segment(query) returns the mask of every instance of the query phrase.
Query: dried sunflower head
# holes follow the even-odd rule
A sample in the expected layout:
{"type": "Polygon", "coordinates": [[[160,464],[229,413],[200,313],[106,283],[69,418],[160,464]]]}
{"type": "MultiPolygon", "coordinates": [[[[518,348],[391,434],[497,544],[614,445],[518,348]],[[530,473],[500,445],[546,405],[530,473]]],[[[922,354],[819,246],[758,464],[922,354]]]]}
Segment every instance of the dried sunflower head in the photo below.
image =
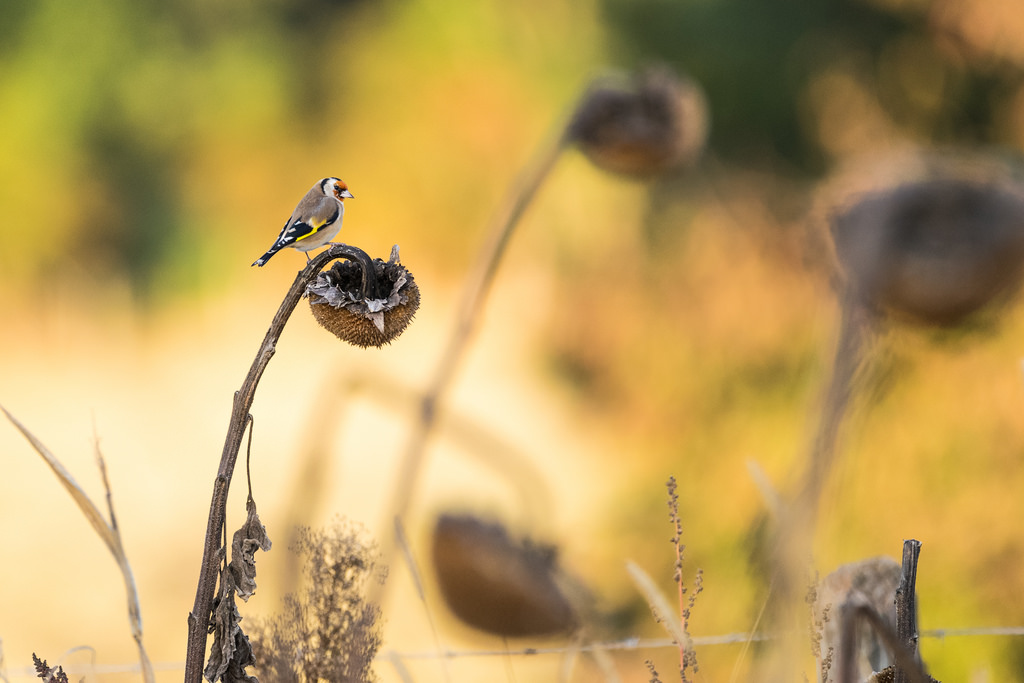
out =
{"type": "Polygon", "coordinates": [[[512,538],[503,526],[468,515],[445,514],[438,519],[433,536],[432,560],[444,600],[454,614],[469,626],[504,637],[532,637],[568,634],[578,626],[576,611],[560,583],[554,548],[512,538]]]}
{"type": "Polygon", "coordinates": [[[974,178],[931,177],[872,192],[833,214],[830,225],[836,253],[849,289],[860,303],[875,311],[894,314],[926,325],[953,326],[990,305],[1004,300],[1017,289],[1024,271],[1024,191],[1012,183],[974,178]]]}
{"type": "Polygon", "coordinates": [[[595,82],[584,96],[569,126],[567,135],[594,164],[605,170],[627,176],[649,177],[694,161],[703,147],[707,134],[707,108],[703,94],[695,84],[686,79],[678,77],[665,67],[649,69],[624,82],[607,78],[595,82]]]}
{"type": "Polygon", "coordinates": [[[373,272],[368,274],[364,272],[365,265],[357,260],[336,261],[330,269],[321,272],[306,290],[313,316],[326,329],[342,340],[360,347],[380,347],[391,342],[405,330],[412,320],[420,302],[420,293],[412,275],[399,261],[398,245],[392,248],[389,261],[374,259],[371,264],[373,272]],[[367,281],[377,285],[366,288],[367,281]]]}

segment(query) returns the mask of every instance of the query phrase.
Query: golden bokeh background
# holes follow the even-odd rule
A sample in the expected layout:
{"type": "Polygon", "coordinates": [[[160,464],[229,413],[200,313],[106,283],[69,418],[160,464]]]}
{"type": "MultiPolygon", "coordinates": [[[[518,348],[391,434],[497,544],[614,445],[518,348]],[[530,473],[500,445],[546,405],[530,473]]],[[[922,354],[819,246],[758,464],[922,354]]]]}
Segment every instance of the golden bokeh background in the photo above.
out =
{"type": "MultiPolygon", "coordinates": [[[[92,452],[98,438],[142,605],[147,647],[163,681],[179,680],[211,489],[232,401],[281,297],[305,259],[289,250],[258,270],[248,265],[269,246],[298,198],[320,177],[339,174],[353,191],[340,238],[382,258],[397,243],[423,294],[417,320],[384,350],[350,349],[320,329],[300,304],[255,395],[252,473],[255,497],[275,547],[258,561],[261,589],[242,614],[269,614],[287,588],[289,528],[344,515],[381,538],[390,533],[387,505],[413,415],[413,399],[433,374],[488,221],[536,150],[555,134],[590,79],[607,71],[664,62],[704,87],[712,120],[707,152],[697,165],[644,182],[607,175],[571,149],[557,164],[518,228],[449,397],[407,520],[414,553],[427,575],[428,608],[418,602],[403,562],[392,566],[383,651],[431,652],[430,612],[446,649],[503,649],[501,640],[475,635],[448,616],[429,577],[427,534],[439,510],[474,510],[559,546],[562,564],[592,590],[606,617],[593,626],[600,639],[663,636],[624,568],[633,559],[671,592],[673,553],[664,484],[671,474],[678,479],[688,578],[701,566],[705,585],[690,623],[694,636],[749,631],[763,602],[763,586],[750,556],[765,503],[748,470],[752,460],[786,493],[803,465],[829,374],[839,317],[827,239],[812,216],[823,183],[851,165],[919,146],[964,149],[1012,160],[1024,147],[1024,17],[1010,0],[852,0],[807,7],[773,0],[582,0],[467,3],[454,0],[172,1],[153,6],[122,0],[17,0],[0,4],[0,402],[50,447],[98,503],[104,495],[92,452]]],[[[996,323],[941,333],[897,324],[885,334],[845,429],[841,458],[827,488],[814,550],[817,570],[881,553],[897,556],[905,537],[924,542],[918,585],[923,629],[1023,625],[1024,405],[1021,306],[1013,302],[996,323]]],[[[26,680],[31,653],[68,663],[110,666],[137,662],[116,564],[53,476],[13,427],[0,425],[0,641],[9,680],[26,680]]],[[[941,681],[1024,681],[1021,639],[989,636],[922,640],[922,656],[941,681]]],[[[558,658],[491,657],[448,661],[451,680],[557,680],[558,658]]],[[[746,680],[759,655],[734,645],[700,648],[701,681],[746,680]]],[[[676,652],[665,649],[614,654],[622,681],[648,681],[644,657],[672,673],[676,652]]],[[[229,526],[244,519],[244,475],[238,470],[229,506],[229,526]]],[[[440,662],[409,661],[415,680],[443,680],[440,662]]],[[[598,679],[597,668],[583,660],[573,680],[598,679]]],[[[95,680],[137,680],[138,674],[102,673],[95,680]]],[[[400,680],[383,660],[376,668],[383,681],[400,680]]]]}

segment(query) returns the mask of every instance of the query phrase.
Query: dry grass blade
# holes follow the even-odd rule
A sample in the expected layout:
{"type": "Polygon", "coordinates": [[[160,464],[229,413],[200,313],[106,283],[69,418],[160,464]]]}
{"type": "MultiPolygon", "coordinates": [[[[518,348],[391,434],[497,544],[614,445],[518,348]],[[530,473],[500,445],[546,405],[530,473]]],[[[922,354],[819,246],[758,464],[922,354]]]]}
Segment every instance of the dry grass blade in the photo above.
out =
{"type": "Polygon", "coordinates": [[[116,558],[120,549],[120,545],[113,531],[106,521],[97,507],[53,454],[43,445],[41,441],[1,405],[0,408],[13,425],[20,431],[49,466],[77,504],[86,518],[116,558]]]}
{"type": "Polygon", "coordinates": [[[0,637],[0,681],[3,681],[3,683],[9,683],[6,673],[6,669],[4,660],[3,641],[0,637]]]}
{"type": "Polygon", "coordinates": [[[105,491],[107,507],[110,521],[109,525],[115,544],[111,550],[117,562],[125,583],[129,615],[133,638],[136,642],[139,653],[140,663],[144,678],[147,682],[155,680],[153,669],[143,644],[143,630],[140,604],[133,574],[122,544],[113,504],[113,498],[104,458],[100,450],[98,437],[94,435],[95,449],[95,455],[105,491]]]}
{"type": "Polygon", "coordinates": [[[762,499],[769,514],[773,520],[779,520],[782,516],[784,504],[778,491],[767,474],[758,462],[749,458],[746,462],[748,472],[762,499]]]}
{"type": "Polygon", "coordinates": [[[411,673],[402,660],[401,656],[398,653],[390,652],[382,658],[385,659],[393,666],[400,680],[404,683],[415,683],[411,673]]]}
{"type": "Polygon", "coordinates": [[[420,571],[414,557],[405,532],[401,519],[395,517],[395,535],[399,546],[402,551],[417,593],[421,601],[426,602],[425,593],[420,571]]]}
{"type": "MultiPolygon", "coordinates": [[[[140,657],[140,662],[145,682],[152,683],[155,679],[154,670],[142,643],[142,626],[141,613],[135,581],[116,526],[108,523],[99,509],[60,462],[39,439],[1,405],[0,410],[23,435],[49,466],[112,554],[122,574],[126,589],[130,623],[133,637],[136,642],[140,657]]],[[[112,497],[107,477],[105,465],[97,445],[96,455],[106,491],[107,501],[112,521],[114,519],[112,497]]]]}
{"type": "Polygon", "coordinates": [[[615,668],[614,663],[610,655],[603,648],[593,648],[589,653],[595,664],[601,671],[604,678],[607,683],[622,683],[622,679],[619,676],[615,668]]]}
{"type": "Polygon", "coordinates": [[[579,638],[574,638],[569,644],[562,657],[559,669],[558,679],[559,683],[568,683],[572,680],[572,675],[575,664],[581,652],[581,643],[579,638]]]}
{"type": "MultiPolygon", "coordinates": [[[[395,539],[402,552],[417,592],[425,611],[435,648],[438,652],[442,651],[440,639],[433,615],[426,600],[424,586],[421,573],[412,551],[401,518],[395,517],[395,539]]],[[[441,660],[443,679],[447,681],[452,681],[446,658],[441,660]]]]}
{"type": "Polygon", "coordinates": [[[627,570],[634,583],[646,599],[656,619],[676,641],[678,645],[687,649],[692,649],[691,640],[684,630],[681,621],[674,613],[669,601],[651,578],[645,571],[632,561],[627,561],[627,570]]]}
{"type": "Polygon", "coordinates": [[[735,683],[738,679],[740,668],[742,663],[749,651],[752,643],[756,640],[762,640],[758,635],[758,630],[767,608],[774,586],[774,579],[769,584],[767,591],[749,634],[743,638],[743,646],[738,656],[734,661],[733,667],[729,679],[729,683],[735,683]]]}

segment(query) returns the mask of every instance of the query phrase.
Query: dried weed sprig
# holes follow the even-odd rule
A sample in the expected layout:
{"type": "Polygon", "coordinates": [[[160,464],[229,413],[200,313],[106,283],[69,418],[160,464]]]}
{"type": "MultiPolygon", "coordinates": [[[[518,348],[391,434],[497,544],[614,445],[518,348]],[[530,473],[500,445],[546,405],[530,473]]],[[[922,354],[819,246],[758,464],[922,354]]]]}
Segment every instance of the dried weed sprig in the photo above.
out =
{"type": "Polygon", "coordinates": [[[38,678],[42,679],[48,683],[70,683],[66,674],[60,666],[53,668],[49,667],[46,661],[39,658],[34,652],[32,655],[33,662],[36,672],[38,678]]]}
{"type": "Polygon", "coordinates": [[[811,652],[815,660],[819,662],[819,682],[824,683],[828,682],[834,654],[834,648],[826,639],[826,650],[823,657],[822,652],[822,644],[826,631],[826,627],[830,621],[832,603],[825,605],[819,610],[815,609],[819,602],[818,583],[816,579],[809,583],[805,601],[811,610],[811,618],[809,623],[811,652]]]}
{"type": "Polygon", "coordinates": [[[364,539],[362,530],[350,523],[338,521],[324,531],[301,528],[291,549],[303,558],[303,586],[300,593],[286,595],[282,613],[269,620],[258,622],[250,631],[254,645],[255,669],[267,682],[300,682],[365,683],[376,680],[371,666],[381,643],[379,606],[366,602],[366,583],[370,580],[383,581],[384,572],[378,569],[377,548],[364,539]]]}
{"type": "Polygon", "coordinates": [[[677,594],[679,618],[675,616],[669,602],[648,574],[633,562],[627,562],[627,568],[634,582],[647,599],[656,621],[664,627],[677,643],[679,651],[679,668],[681,683],[690,683],[689,671],[695,674],[700,670],[692,638],[689,633],[689,620],[698,595],[703,591],[703,569],[697,569],[692,589],[686,586],[682,576],[682,568],[685,546],[682,542],[682,527],[678,506],[677,482],[674,477],[670,477],[667,483],[669,513],[674,532],[671,540],[676,554],[674,574],[673,578],[677,586],[677,594]]]}
{"type": "Polygon", "coordinates": [[[113,506],[113,500],[104,460],[100,451],[97,438],[95,444],[95,455],[105,491],[109,523],[104,517],[102,512],[60,462],[39,439],[1,405],[0,410],[23,435],[51,469],[68,492],[90,524],[106,545],[117,563],[125,585],[130,625],[138,651],[143,679],[148,683],[155,680],[154,672],[143,643],[143,632],[141,611],[133,573],[124,548],[113,506]]]}
{"type": "MultiPolygon", "coordinates": [[[[687,598],[688,587],[684,583],[682,572],[685,546],[682,542],[682,525],[678,505],[677,483],[674,477],[670,477],[667,483],[669,515],[674,531],[673,537],[671,541],[674,547],[676,556],[674,574],[674,580],[677,586],[682,629],[689,638],[688,628],[690,616],[698,595],[703,591],[703,572],[702,568],[697,568],[692,590],[687,598]]],[[[695,650],[680,643],[680,672],[681,680],[685,683],[689,680],[686,673],[688,668],[692,668],[695,674],[699,669],[695,650]]]]}

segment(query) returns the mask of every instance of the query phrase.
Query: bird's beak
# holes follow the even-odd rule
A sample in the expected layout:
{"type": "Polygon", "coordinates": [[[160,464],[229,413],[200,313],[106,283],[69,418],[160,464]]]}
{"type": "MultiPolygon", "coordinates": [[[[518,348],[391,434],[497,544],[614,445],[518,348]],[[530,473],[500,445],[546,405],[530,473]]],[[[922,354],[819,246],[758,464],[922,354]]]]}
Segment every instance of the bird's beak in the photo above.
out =
{"type": "Polygon", "coordinates": [[[347,189],[340,191],[339,196],[346,198],[354,198],[354,197],[347,189]]]}

